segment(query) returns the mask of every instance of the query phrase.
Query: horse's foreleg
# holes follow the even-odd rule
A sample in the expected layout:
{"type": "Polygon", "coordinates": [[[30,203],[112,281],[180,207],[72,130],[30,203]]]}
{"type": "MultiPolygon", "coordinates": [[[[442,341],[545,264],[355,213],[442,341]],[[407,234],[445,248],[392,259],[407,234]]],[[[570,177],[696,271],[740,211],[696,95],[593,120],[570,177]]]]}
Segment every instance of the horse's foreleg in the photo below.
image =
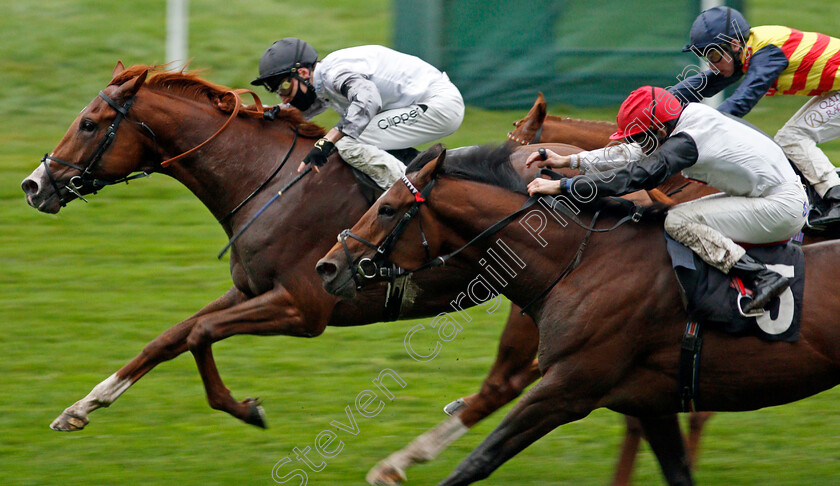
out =
{"type": "Polygon", "coordinates": [[[199,316],[232,306],[244,297],[235,288],[231,288],[228,292],[203,308],[193,316],[166,331],[144,347],[141,353],[111,376],[94,387],[89,394],[66,409],[49,426],[55,431],[74,431],[83,429],[89,422],[88,415],[96,409],[109,406],[131,386],[149,371],[162,362],[172,359],[187,350],[187,338],[199,316]]]}
{"type": "Polygon", "coordinates": [[[379,462],[368,474],[366,478],[369,483],[375,485],[396,485],[406,480],[405,470],[414,464],[422,463],[432,460],[474,425],[520,395],[524,389],[539,377],[539,370],[535,359],[538,343],[537,329],[530,317],[520,315],[519,308],[514,305],[500,340],[495,363],[482,385],[480,392],[450,403],[444,409],[451,417],[416,438],[407,446],[379,462]]]}
{"type": "Polygon", "coordinates": [[[187,344],[194,357],[206,391],[208,402],[212,408],[224,411],[250,424],[265,428],[264,416],[258,400],[248,398],[240,402],[235,400],[224,384],[216,367],[211,348],[213,343],[237,334],[270,335],[286,335],[302,337],[313,337],[321,334],[326,326],[327,319],[310,320],[295,306],[293,297],[284,289],[280,287],[227,309],[201,316],[191,330],[187,339],[187,344]]]}
{"type": "Polygon", "coordinates": [[[627,431],[613,481],[611,486],[626,486],[630,484],[630,480],[641,437],[647,439],[659,463],[662,473],[669,485],[689,485],[693,484],[688,457],[686,453],[684,441],[680,429],[677,415],[666,415],[668,416],[637,418],[626,415],[627,431]]]}
{"type": "Polygon", "coordinates": [[[465,405],[460,412],[461,421],[467,427],[471,427],[520,395],[524,389],[539,378],[539,367],[535,359],[539,341],[537,327],[530,317],[521,315],[519,307],[512,305],[511,313],[501,336],[496,359],[489,374],[485,379],[479,393],[462,399],[465,405]]]}
{"type": "Polygon", "coordinates": [[[689,459],[686,453],[684,440],[681,432],[677,415],[674,414],[656,417],[643,417],[639,419],[645,437],[648,441],[660,465],[663,475],[670,486],[689,486],[694,484],[691,474],[689,459]]]}
{"type": "Polygon", "coordinates": [[[568,375],[568,369],[563,370],[549,369],[544,376],[514,407],[500,424],[457,468],[450,476],[438,485],[443,486],[455,486],[466,485],[486,478],[506,461],[560,425],[586,417],[594,408],[598,399],[579,396],[573,398],[568,396],[568,388],[564,383],[564,375],[568,375]]]}

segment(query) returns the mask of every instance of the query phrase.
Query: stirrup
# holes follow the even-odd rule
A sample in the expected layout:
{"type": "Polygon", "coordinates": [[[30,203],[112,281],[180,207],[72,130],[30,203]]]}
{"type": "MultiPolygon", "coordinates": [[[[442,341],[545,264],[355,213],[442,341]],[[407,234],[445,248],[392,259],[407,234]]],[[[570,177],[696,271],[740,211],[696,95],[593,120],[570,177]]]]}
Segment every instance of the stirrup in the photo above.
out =
{"type": "Polygon", "coordinates": [[[740,315],[746,318],[759,317],[765,312],[763,308],[761,309],[754,309],[746,313],[743,309],[742,300],[746,300],[750,302],[754,299],[744,294],[739,294],[737,301],[737,308],[740,315]]]}

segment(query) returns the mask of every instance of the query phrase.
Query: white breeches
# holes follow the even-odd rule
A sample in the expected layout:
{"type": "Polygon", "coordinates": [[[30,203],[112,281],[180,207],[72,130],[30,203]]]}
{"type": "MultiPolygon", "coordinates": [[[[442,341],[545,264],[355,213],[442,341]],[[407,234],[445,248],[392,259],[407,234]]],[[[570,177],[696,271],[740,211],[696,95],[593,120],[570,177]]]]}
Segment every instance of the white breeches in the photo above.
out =
{"type": "Polygon", "coordinates": [[[774,188],[762,197],[738,197],[720,193],[677,205],[671,208],[665,220],[665,230],[671,237],[690,248],[707,263],[726,273],[744,255],[745,250],[735,242],[762,244],[788,240],[799,232],[806,221],[809,208],[805,191],[800,182],[792,182],[774,188]]]}
{"type": "Polygon", "coordinates": [[[377,184],[386,189],[404,174],[405,166],[384,150],[411,148],[438,140],[455,132],[463,120],[464,114],[464,103],[458,88],[444,75],[444,78],[433,85],[430,90],[435,94],[417,104],[402,108],[385,111],[376,115],[357,139],[345,136],[336,143],[336,147],[343,159],[352,166],[371,176],[377,184]]]}
{"type": "Polygon", "coordinates": [[[835,173],[835,168],[817,144],[835,139],[840,137],[840,91],[834,91],[810,98],[778,132],[775,137],[776,142],[781,146],[788,157],[822,197],[828,189],[840,184],[840,177],[835,173]]]}

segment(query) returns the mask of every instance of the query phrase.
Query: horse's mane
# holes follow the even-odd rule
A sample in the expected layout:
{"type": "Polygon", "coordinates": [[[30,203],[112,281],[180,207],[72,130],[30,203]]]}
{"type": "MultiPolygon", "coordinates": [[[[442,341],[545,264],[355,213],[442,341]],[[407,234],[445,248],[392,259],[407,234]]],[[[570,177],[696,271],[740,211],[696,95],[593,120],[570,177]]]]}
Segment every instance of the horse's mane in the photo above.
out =
{"type": "MultiPolygon", "coordinates": [[[[447,154],[440,175],[484,183],[528,196],[526,183],[515,170],[510,161],[512,148],[508,146],[483,145],[458,149],[447,154]]],[[[631,213],[635,205],[631,201],[615,197],[596,198],[592,203],[579,205],[595,210],[600,209],[603,214],[610,214],[622,217],[631,213]]],[[[657,202],[640,208],[643,221],[662,223],[670,206],[666,204],[657,202]]],[[[418,171],[438,156],[442,148],[437,145],[418,155],[406,168],[406,174],[418,171]]]]}
{"type": "MultiPolygon", "coordinates": [[[[181,71],[162,71],[162,66],[135,65],[126,69],[114,77],[109,85],[120,85],[134,78],[147,70],[152,73],[145,82],[143,86],[153,89],[164,91],[197,101],[211,103],[217,106],[219,102],[231,88],[215,84],[201,78],[195,72],[188,73],[181,71]]],[[[315,138],[323,136],[326,132],[324,128],[317,124],[306,121],[299,110],[292,108],[283,108],[275,118],[288,124],[304,137],[315,138]]],[[[240,116],[261,117],[256,111],[244,111],[240,111],[240,116]]],[[[230,106],[226,111],[230,111],[234,108],[230,106]]]]}
{"type": "Polygon", "coordinates": [[[596,125],[600,127],[607,128],[615,129],[615,124],[614,122],[598,120],[591,120],[579,119],[566,116],[550,115],[546,115],[546,119],[552,119],[560,122],[565,121],[574,122],[575,124],[592,125],[596,125]]]}
{"type": "MultiPolygon", "coordinates": [[[[513,168],[510,162],[511,148],[507,146],[481,145],[482,146],[465,147],[448,152],[440,175],[489,184],[521,194],[527,194],[526,184],[513,168]]],[[[434,147],[417,156],[407,167],[406,172],[410,173],[419,170],[439,154],[434,147]]]]}

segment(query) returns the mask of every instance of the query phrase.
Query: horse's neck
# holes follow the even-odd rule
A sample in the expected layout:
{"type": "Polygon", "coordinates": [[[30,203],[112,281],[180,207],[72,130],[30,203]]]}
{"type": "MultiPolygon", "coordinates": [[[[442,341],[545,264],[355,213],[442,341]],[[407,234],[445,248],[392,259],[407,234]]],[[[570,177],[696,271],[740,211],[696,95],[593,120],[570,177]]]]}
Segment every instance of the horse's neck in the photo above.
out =
{"type": "MultiPolygon", "coordinates": [[[[629,265],[632,271],[656,272],[668,269],[661,230],[627,223],[608,233],[593,233],[587,238],[587,231],[576,224],[565,214],[559,212],[553,213],[538,203],[528,211],[492,237],[479,240],[471,251],[466,251],[461,263],[470,265],[499,291],[519,306],[528,304],[549,287],[567,267],[581,265],[588,274],[602,282],[616,277],[610,273],[618,263],[629,265]],[[655,258],[649,253],[655,248],[661,249],[661,258],[655,258]]],[[[450,212],[449,230],[459,235],[450,245],[470,240],[487,228],[519,209],[525,201],[525,197],[500,189],[484,185],[479,189],[464,191],[468,196],[441,212],[450,212]]],[[[606,228],[614,225],[620,216],[605,215],[598,218],[597,228],[606,228]]],[[[581,207],[577,218],[586,225],[592,224],[593,212],[581,207]]]]}
{"type": "MultiPolygon", "coordinates": [[[[291,178],[299,158],[290,153],[294,137],[291,128],[280,122],[266,128],[255,120],[240,117],[234,121],[220,134],[194,153],[165,167],[161,171],[175,178],[193,192],[218,219],[222,218],[268,178],[287,154],[290,160],[275,180],[280,181],[291,178]]],[[[227,120],[230,115],[219,110],[212,106],[172,97],[161,97],[146,105],[147,114],[138,112],[138,119],[155,120],[149,123],[156,136],[156,142],[162,150],[163,159],[174,157],[186,152],[210,139],[227,120]]],[[[302,152],[307,142],[311,146],[312,140],[298,139],[294,148],[294,152],[302,152]]]]}
{"type": "Polygon", "coordinates": [[[548,115],[543,125],[543,139],[570,144],[589,150],[604,147],[610,142],[609,137],[616,129],[615,124],[609,122],[577,119],[548,115]]]}

